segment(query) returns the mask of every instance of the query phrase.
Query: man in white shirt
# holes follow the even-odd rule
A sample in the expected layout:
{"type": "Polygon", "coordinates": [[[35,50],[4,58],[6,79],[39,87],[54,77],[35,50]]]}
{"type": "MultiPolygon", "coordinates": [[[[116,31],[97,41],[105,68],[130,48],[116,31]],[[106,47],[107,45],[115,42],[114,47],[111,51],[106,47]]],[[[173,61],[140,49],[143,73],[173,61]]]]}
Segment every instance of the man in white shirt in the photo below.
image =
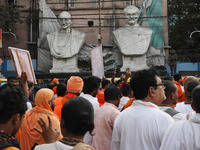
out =
{"type": "Polygon", "coordinates": [[[84,84],[83,89],[83,93],[80,94],[81,97],[83,97],[89,101],[92,105],[94,109],[94,113],[96,113],[97,109],[99,108],[99,104],[97,99],[96,96],[98,93],[100,85],[101,79],[95,76],[92,76],[88,77],[84,79],[83,78],[84,84]]]}
{"type": "Polygon", "coordinates": [[[174,123],[174,120],[168,114],[163,112],[159,110],[158,106],[162,101],[166,99],[164,91],[164,86],[160,79],[154,70],[142,70],[138,71],[132,76],[130,84],[134,93],[135,98],[138,99],[133,102],[132,106],[126,109],[122,112],[120,114],[115,121],[112,138],[111,150],[134,150],[132,149],[141,150],[159,150],[161,143],[161,141],[165,131],[170,124],[174,123]]]}
{"type": "Polygon", "coordinates": [[[120,103],[118,107],[120,112],[121,111],[122,111],[127,102],[130,98],[133,98],[133,92],[130,85],[128,84],[124,84],[121,89],[122,95],[124,96],[120,99],[120,103]]]}
{"type": "MultiPolygon", "coordinates": [[[[83,89],[83,93],[80,94],[80,97],[84,97],[87,100],[92,104],[94,110],[94,114],[95,114],[99,107],[99,104],[97,99],[96,96],[99,90],[101,79],[95,76],[92,76],[88,77],[84,79],[83,78],[84,84],[83,89]]],[[[92,137],[89,132],[87,132],[84,137],[84,143],[91,145],[92,145],[92,137]]]]}
{"type": "Polygon", "coordinates": [[[179,121],[169,127],[166,131],[163,138],[160,150],[199,150],[200,148],[200,141],[199,143],[200,135],[200,86],[197,86],[194,90],[192,96],[193,94],[193,98],[192,105],[196,112],[189,120],[185,121],[179,121]]]}
{"type": "Polygon", "coordinates": [[[164,83],[165,85],[165,90],[166,100],[163,101],[159,106],[160,110],[161,110],[169,114],[175,121],[184,120],[186,119],[186,115],[175,110],[174,110],[172,106],[177,104],[178,98],[178,89],[176,85],[173,81],[166,80],[164,83]]]}
{"type": "Polygon", "coordinates": [[[191,105],[192,99],[192,92],[195,87],[199,85],[199,82],[195,80],[192,80],[188,82],[186,86],[186,92],[185,90],[186,99],[185,101],[177,104],[175,108],[175,110],[176,110],[184,114],[189,114],[190,116],[194,114],[196,112],[192,109],[191,105]]]}

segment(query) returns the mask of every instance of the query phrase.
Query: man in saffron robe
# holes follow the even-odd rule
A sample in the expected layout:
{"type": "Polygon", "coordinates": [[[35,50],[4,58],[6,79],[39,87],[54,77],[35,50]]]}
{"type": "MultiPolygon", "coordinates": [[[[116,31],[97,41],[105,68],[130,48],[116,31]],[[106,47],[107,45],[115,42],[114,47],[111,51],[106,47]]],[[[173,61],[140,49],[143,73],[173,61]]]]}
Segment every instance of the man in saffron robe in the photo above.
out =
{"type": "Polygon", "coordinates": [[[69,80],[67,82],[67,93],[61,100],[57,102],[56,107],[54,111],[54,112],[60,119],[61,115],[61,111],[63,106],[70,98],[77,97],[79,96],[82,90],[83,86],[83,82],[82,78],[81,78],[77,76],[71,76],[69,80]]]}
{"type": "MultiPolygon", "coordinates": [[[[55,98],[54,99],[54,94],[52,90],[46,88],[42,88],[36,93],[35,102],[35,107],[29,111],[26,112],[24,119],[21,126],[22,131],[21,134],[21,138],[20,142],[21,150],[30,150],[36,143],[39,144],[44,144],[45,142],[44,138],[35,130],[34,129],[35,127],[39,129],[41,129],[37,121],[38,120],[41,118],[48,124],[48,117],[46,116],[49,116],[52,121],[53,128],[55,128],[60,131],[60,121],[58,117],[54,114],[51,108],[51,107],[54,102],[55,98]]],[[[57,140],[60,140],[62,137],[62,135],[60,134],[57,140]]]]}

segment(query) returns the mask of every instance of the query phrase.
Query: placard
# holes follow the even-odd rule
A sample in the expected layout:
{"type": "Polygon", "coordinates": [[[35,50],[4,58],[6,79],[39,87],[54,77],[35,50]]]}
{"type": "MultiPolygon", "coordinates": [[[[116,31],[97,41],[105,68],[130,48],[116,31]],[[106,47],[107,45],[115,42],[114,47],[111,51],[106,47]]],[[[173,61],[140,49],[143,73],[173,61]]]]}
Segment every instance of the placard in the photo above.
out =
{"type": "Polygon", "coordinates": [[[102,79],[104,75],[104,67],[103,63],[102,50],[102,45],[100,45],[96,47],[91,50],[91,59],[92,71],[92,75],[95,76],[100,77],[98,78],[102,79]]]}
{"type": "Polygon", "coordinates": [[[15,69],[18,77],[21,78],[21,74],[22,72],[26,72],[27,77],[27,81],[34,83],[38,83],[36,81],[34,70],[32,64],[31,57],[29,51],[17,48],[12,47],[8,47],[8,49],[10,53],[15,69]]]}

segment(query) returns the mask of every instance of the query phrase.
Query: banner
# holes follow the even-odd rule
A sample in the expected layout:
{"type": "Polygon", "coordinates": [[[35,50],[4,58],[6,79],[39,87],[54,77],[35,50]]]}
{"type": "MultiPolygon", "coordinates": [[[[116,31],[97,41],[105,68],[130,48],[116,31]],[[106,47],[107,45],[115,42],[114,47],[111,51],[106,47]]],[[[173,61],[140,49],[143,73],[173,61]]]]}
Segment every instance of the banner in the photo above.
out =
{"type": "Polygon", "coordinates": [[[13,62],[17,75],[20,79],[21,75],[21,73],[24,72],[26,72],[27,77],[27,81],[34,83],[38,83],[36,81],[34,70],[32,64],[31,57],[29,51],[17,48],[12,47],[8,47],[9,52],[11,56],[11,58],[13,62]]]}
{"type": "Polygon", "coordinates": [[[96,47],[91,50],[91,59],[92,71],[92,75],[95,76],[99,77],[101,80],[104,75],[104,68],[103,64],[102,49],[102,45],[100,45],[96,47]]]}
{"type": "Polygon", "coordinates": [[[0,27],[0,48],[2,48],[2,31],[0,27]]]}

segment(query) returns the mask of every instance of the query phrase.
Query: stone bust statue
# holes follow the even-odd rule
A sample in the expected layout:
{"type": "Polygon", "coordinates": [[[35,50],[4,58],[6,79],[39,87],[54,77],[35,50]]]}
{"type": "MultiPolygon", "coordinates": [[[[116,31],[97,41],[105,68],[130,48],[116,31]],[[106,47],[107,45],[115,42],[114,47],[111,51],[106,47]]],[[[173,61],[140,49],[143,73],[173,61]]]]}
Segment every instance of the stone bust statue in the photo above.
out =
{"type": "Polygon", "coordinates": [[[148,49],[150,45],[151,40],[152,30],[148,28],[145,28],[141,26],[137,23],[139,16],[139,9],[136,7],[132,5],[128,6],[124,9],[124,15],[126,20],[126,24],[122,27],[114,31],[113,30],[114,42],[116,44],[122,55],[122,59],[123,65],[121,69],[121,71],[125,71],[127,67],[129,69],[130,67],[131,71],[136,71],[140,69],[144,69],[148,68],[146,64],[146,54],[148,49]]]}
{"type": "Polygon", "coordinates": [[[85,39],[85,34],[71,28],[70,27],[71,23],[72,25],[72,21],[70,13],[64,11],[60,13],[58,17],[58,21],[60,25],[60,29],[55,32],[48,34],[47,37],[48,45],[49,43],[50,52],[53,58],[53,68],[49,71],[54,73],[59,72],[78,72],[79,70],[77,66],[78,66],[78,62],[77,55],[81,48],[84,43],[85,39]]]}

